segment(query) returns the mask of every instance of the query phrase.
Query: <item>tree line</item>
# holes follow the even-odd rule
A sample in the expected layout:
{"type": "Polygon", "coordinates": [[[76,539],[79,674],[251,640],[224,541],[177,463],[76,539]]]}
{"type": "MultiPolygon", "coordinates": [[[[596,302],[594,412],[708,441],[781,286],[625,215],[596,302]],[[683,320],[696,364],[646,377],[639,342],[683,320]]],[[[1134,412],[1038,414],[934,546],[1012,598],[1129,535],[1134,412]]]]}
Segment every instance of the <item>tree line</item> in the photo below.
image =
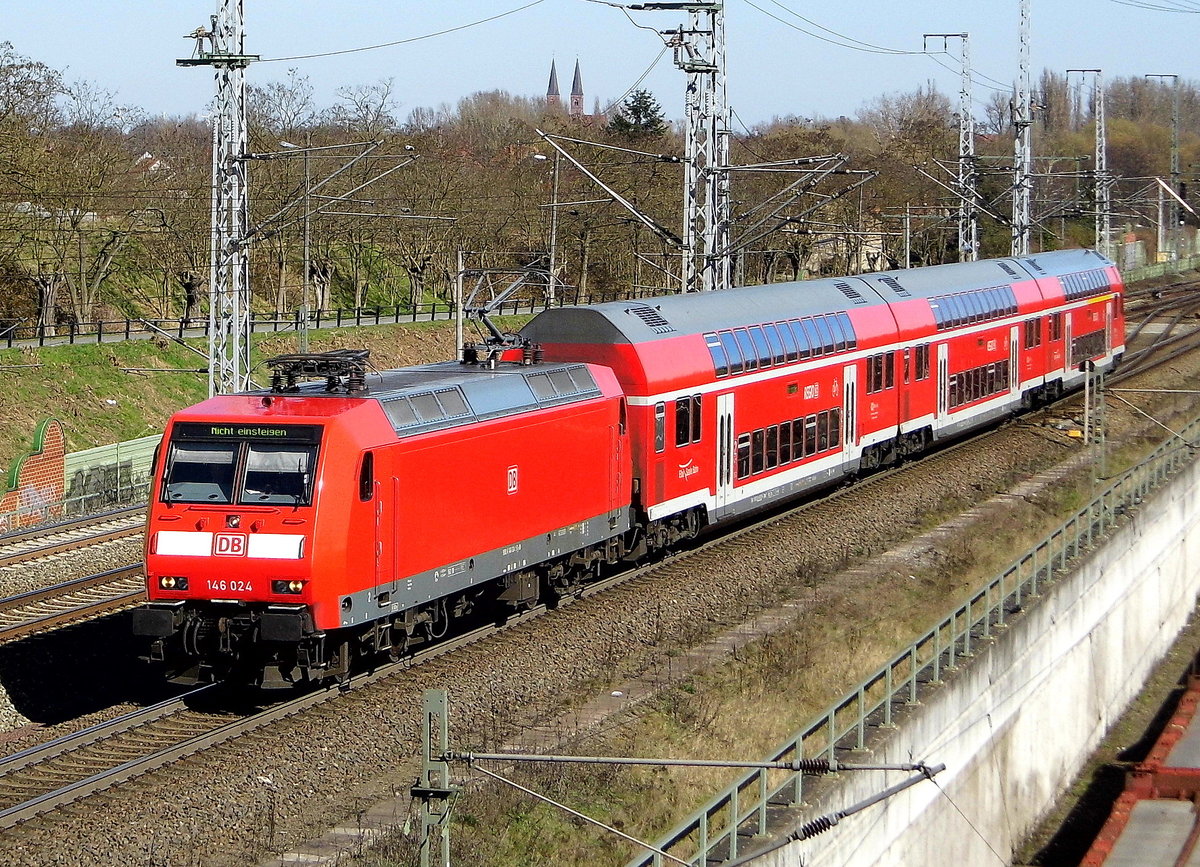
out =
{"type": "MultiPolygon", "coordinates": [[[[564,144],[582,165],[653,221],[678,231],[682,220],[683,136],[651,94],[638,90],[613,110],[574,118],[537,100],[496,91],[476,92],[451,105],[413,108],[401,116],[402,94],[392,79],[343,87],[332,105],[317,105],[309,79],[295,71],[249,90],[250,262],[254,309],[288,311],[300,306],[305,274],[303,216],[307,202],[309,308],[411,305],[449,297],[462,256],[467,268],[548,269],[552,225],[556,280],[573,298],[617,291],[676,291],[679,251],[618,203],[534,131],[598,144],[564,144]]],[[[211,129],[201,117],[152,117],[93,84],[67,81],[61,72],[0,44],[0,320],[34,322],[49,330],[66,322],[145,316],[192,318],[205,315],[210,249],[211,129]]],[[[953,196],[946,191],[958,150],[958,122],[952,101],[929,84],[912,92],[880,96],[849,117],[779,117],[734,132],[731,164],[763,164],[819,155],[844,156],[844,170],[875,173],[874,179],[842,196],[838,171],[819,177],[773,172],[733,172],[734,226],[760,221],[766,228],[736,254],[735,273],[746,283],[902,265],[906,249],[913,265],[957,259],[953,196]],[[760,205],[790,184],[804,187],[765,220],[760,205]],[[902,239],[901,217],[908,212],[909,236],[902,239]]],[[[1047,70],[1036,94],[1035,152],[1056,158],[1039,161],[1036,192],[1041,247],[1091,245],[1092,105],[1075,83],[1047,70]]],[[[1131,77],[1106,83],[1110,172],[1123,180],[1167,175],[1174,90],[1160,82],[1131,77]]],[[[983,195],[1003,214],[1011,173],[1010,95],[995,91],[979,110],[978,167],[983,195]]],[[[1181,83],[1183,166],[1200,158],[1200,89],[1181,83]]],[[[1010,231],[1002,221],[983,220],[982,255],[1006,255],[1010,231]]],[[[1144,223],[1145,214],[1123,204],[1114,225],[1144,223]]]]}

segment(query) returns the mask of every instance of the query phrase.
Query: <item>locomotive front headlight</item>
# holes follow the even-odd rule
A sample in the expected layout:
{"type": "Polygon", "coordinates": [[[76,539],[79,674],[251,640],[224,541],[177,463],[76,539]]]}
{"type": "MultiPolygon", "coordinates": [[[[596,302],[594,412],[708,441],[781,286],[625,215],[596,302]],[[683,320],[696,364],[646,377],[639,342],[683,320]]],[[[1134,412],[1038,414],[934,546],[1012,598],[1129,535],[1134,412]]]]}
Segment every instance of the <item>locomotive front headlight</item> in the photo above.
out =
{"type": "Polygon", "coordinates": [[[294,579],[290,580],[272,580],[272,592],[278,594],[299,594],[303,591],[305,584],[304,580],[294,579]]]}
{"type": "Polygon", "coordinates": [[[159,581],[159,587],[165,590],[186,591],[188,588],[188,578],[180,576],[160,576],[159,581]]]}

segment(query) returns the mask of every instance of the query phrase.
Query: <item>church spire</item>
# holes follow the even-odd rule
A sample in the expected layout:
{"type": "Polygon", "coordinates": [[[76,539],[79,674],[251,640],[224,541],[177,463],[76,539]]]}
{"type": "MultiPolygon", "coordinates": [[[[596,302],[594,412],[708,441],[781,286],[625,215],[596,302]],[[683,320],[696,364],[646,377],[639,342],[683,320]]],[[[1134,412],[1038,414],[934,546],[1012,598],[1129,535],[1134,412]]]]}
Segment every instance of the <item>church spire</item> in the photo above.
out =
{"type": "Polygon", "coordinates": [[[561,101],[555,63],[553,58],[550,73],[546,97],[546,106],[548,110],[553,110],[561,108],[561,101]]]}
{"type": "Polygon", "coordinates": [[[584,112],[584,94],[579,61],[577,58],[575,66],[570,102],[569,114],[573,117],[582,117],[584,112]]]}

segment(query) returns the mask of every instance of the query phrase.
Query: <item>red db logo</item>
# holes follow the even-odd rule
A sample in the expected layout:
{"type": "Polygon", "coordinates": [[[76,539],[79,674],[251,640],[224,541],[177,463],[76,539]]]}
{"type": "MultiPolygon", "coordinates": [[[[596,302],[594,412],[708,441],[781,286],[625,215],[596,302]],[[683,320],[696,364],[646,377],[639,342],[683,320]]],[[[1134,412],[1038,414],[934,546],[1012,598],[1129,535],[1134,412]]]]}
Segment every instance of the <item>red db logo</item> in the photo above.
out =
{"type": "Polygon", "coordinates": [[[216,533],[214,539],[213,553],[217,556],[246,556],[247,538],[246,534],[228,533],[216,533]]]}

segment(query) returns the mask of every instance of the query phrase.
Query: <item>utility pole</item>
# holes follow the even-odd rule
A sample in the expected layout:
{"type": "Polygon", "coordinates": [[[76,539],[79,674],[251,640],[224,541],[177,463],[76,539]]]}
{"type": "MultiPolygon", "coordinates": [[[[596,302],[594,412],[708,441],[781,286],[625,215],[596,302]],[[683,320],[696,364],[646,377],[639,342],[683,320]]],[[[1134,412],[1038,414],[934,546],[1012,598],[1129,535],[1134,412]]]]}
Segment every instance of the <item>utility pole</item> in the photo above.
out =
{"type": "MultiPolygon", "coordinates": [[[[1180,80],[1178,74],[1149,74],[1144,77],[1162,80],[1169,79],[1173,81],[1172,137],[1170,161],[1171,183],[1170,188],[1177,197],[1180,192],[1180,145],[1179,141],[1181,97],[1180,80]]],[[[1167,197],[1166,208],[1166,224],[1170,228],[1162,230],[1162,236],[1166,246],[1167,260],[1178,260],[1180,212],[1178,202],[1174,197],[1167,197]]],[[[1160,261],[1162,258],[1162,248],[1160,247],[1160,261]]]]}
{"type": "Polygon", "coordinates": [[[1019,69],[1012,112],[1014,132],[1014,163],[1011,250],[1013,256],[1027,256],[1031,250],[1032,211],[1031,207],[1032,189],[1032,120],[1030,58],[1031,31],[1030,24],[1030,0],[1020,0],[1019,57],[1019,69]]]}
{"type": "Polygon", "coordinates": [[[978,199],[975,166],[975,134],[972,107],[972,96],[969,33],[955,34],[925,34],[925,50],[928,51],[928,39],[939,38],[943,40],[943,51],[951,38],[960,39],[961,55],[961,73],[959,119],[959,152],[956,190],[959,198],[958,233],[959,262],[978,261],[978,216],[976,205],[978,199]]]}
{"type": "Polygon", "coordinates": [[[246,102],[245,68],[260,56],[244,54],[244,0],[219,0],[218,14],[211,17],[211,29],[199,28],[187,37],[196,39],[196,57],[176,60],[179,66],[213,66],[217,93],[213,111],[212,224],[209,300],[209,394],[240,392],[249,387],[251,322],[249,275],[246,241],[249,221],[248,216],[246,102]],[[203,49],[205,39],[209,41],[209,51],[203,49]]]}
{"type": "Polygon", "coordinates": [[[1107,168],[1107,144],[1105,98],[1102,70],[1098,69],[1068,69],[1066,74],[1076,73],[1093,76],[1093,116],[1095,124],[1095,143],[1093,195],[1095,207],[1095,247],[1104,257],[1113,258],[1110,250],[1111,238],[1111,186],[1107,168]]]}
{"type": "Polygon", "coordinates": [[[729,146],[729,115],[726,84],[726,50],[723,0],[707,2],[652,2],[629,5],[630,10],[664,10],[689,12],[689,22],[686,28],[663,32],[674,51],[674,63],[688,76],[685,94],[685,164],[682,292],[721,290],[732,285],[728,238],[730,215],[729,146]]]}

